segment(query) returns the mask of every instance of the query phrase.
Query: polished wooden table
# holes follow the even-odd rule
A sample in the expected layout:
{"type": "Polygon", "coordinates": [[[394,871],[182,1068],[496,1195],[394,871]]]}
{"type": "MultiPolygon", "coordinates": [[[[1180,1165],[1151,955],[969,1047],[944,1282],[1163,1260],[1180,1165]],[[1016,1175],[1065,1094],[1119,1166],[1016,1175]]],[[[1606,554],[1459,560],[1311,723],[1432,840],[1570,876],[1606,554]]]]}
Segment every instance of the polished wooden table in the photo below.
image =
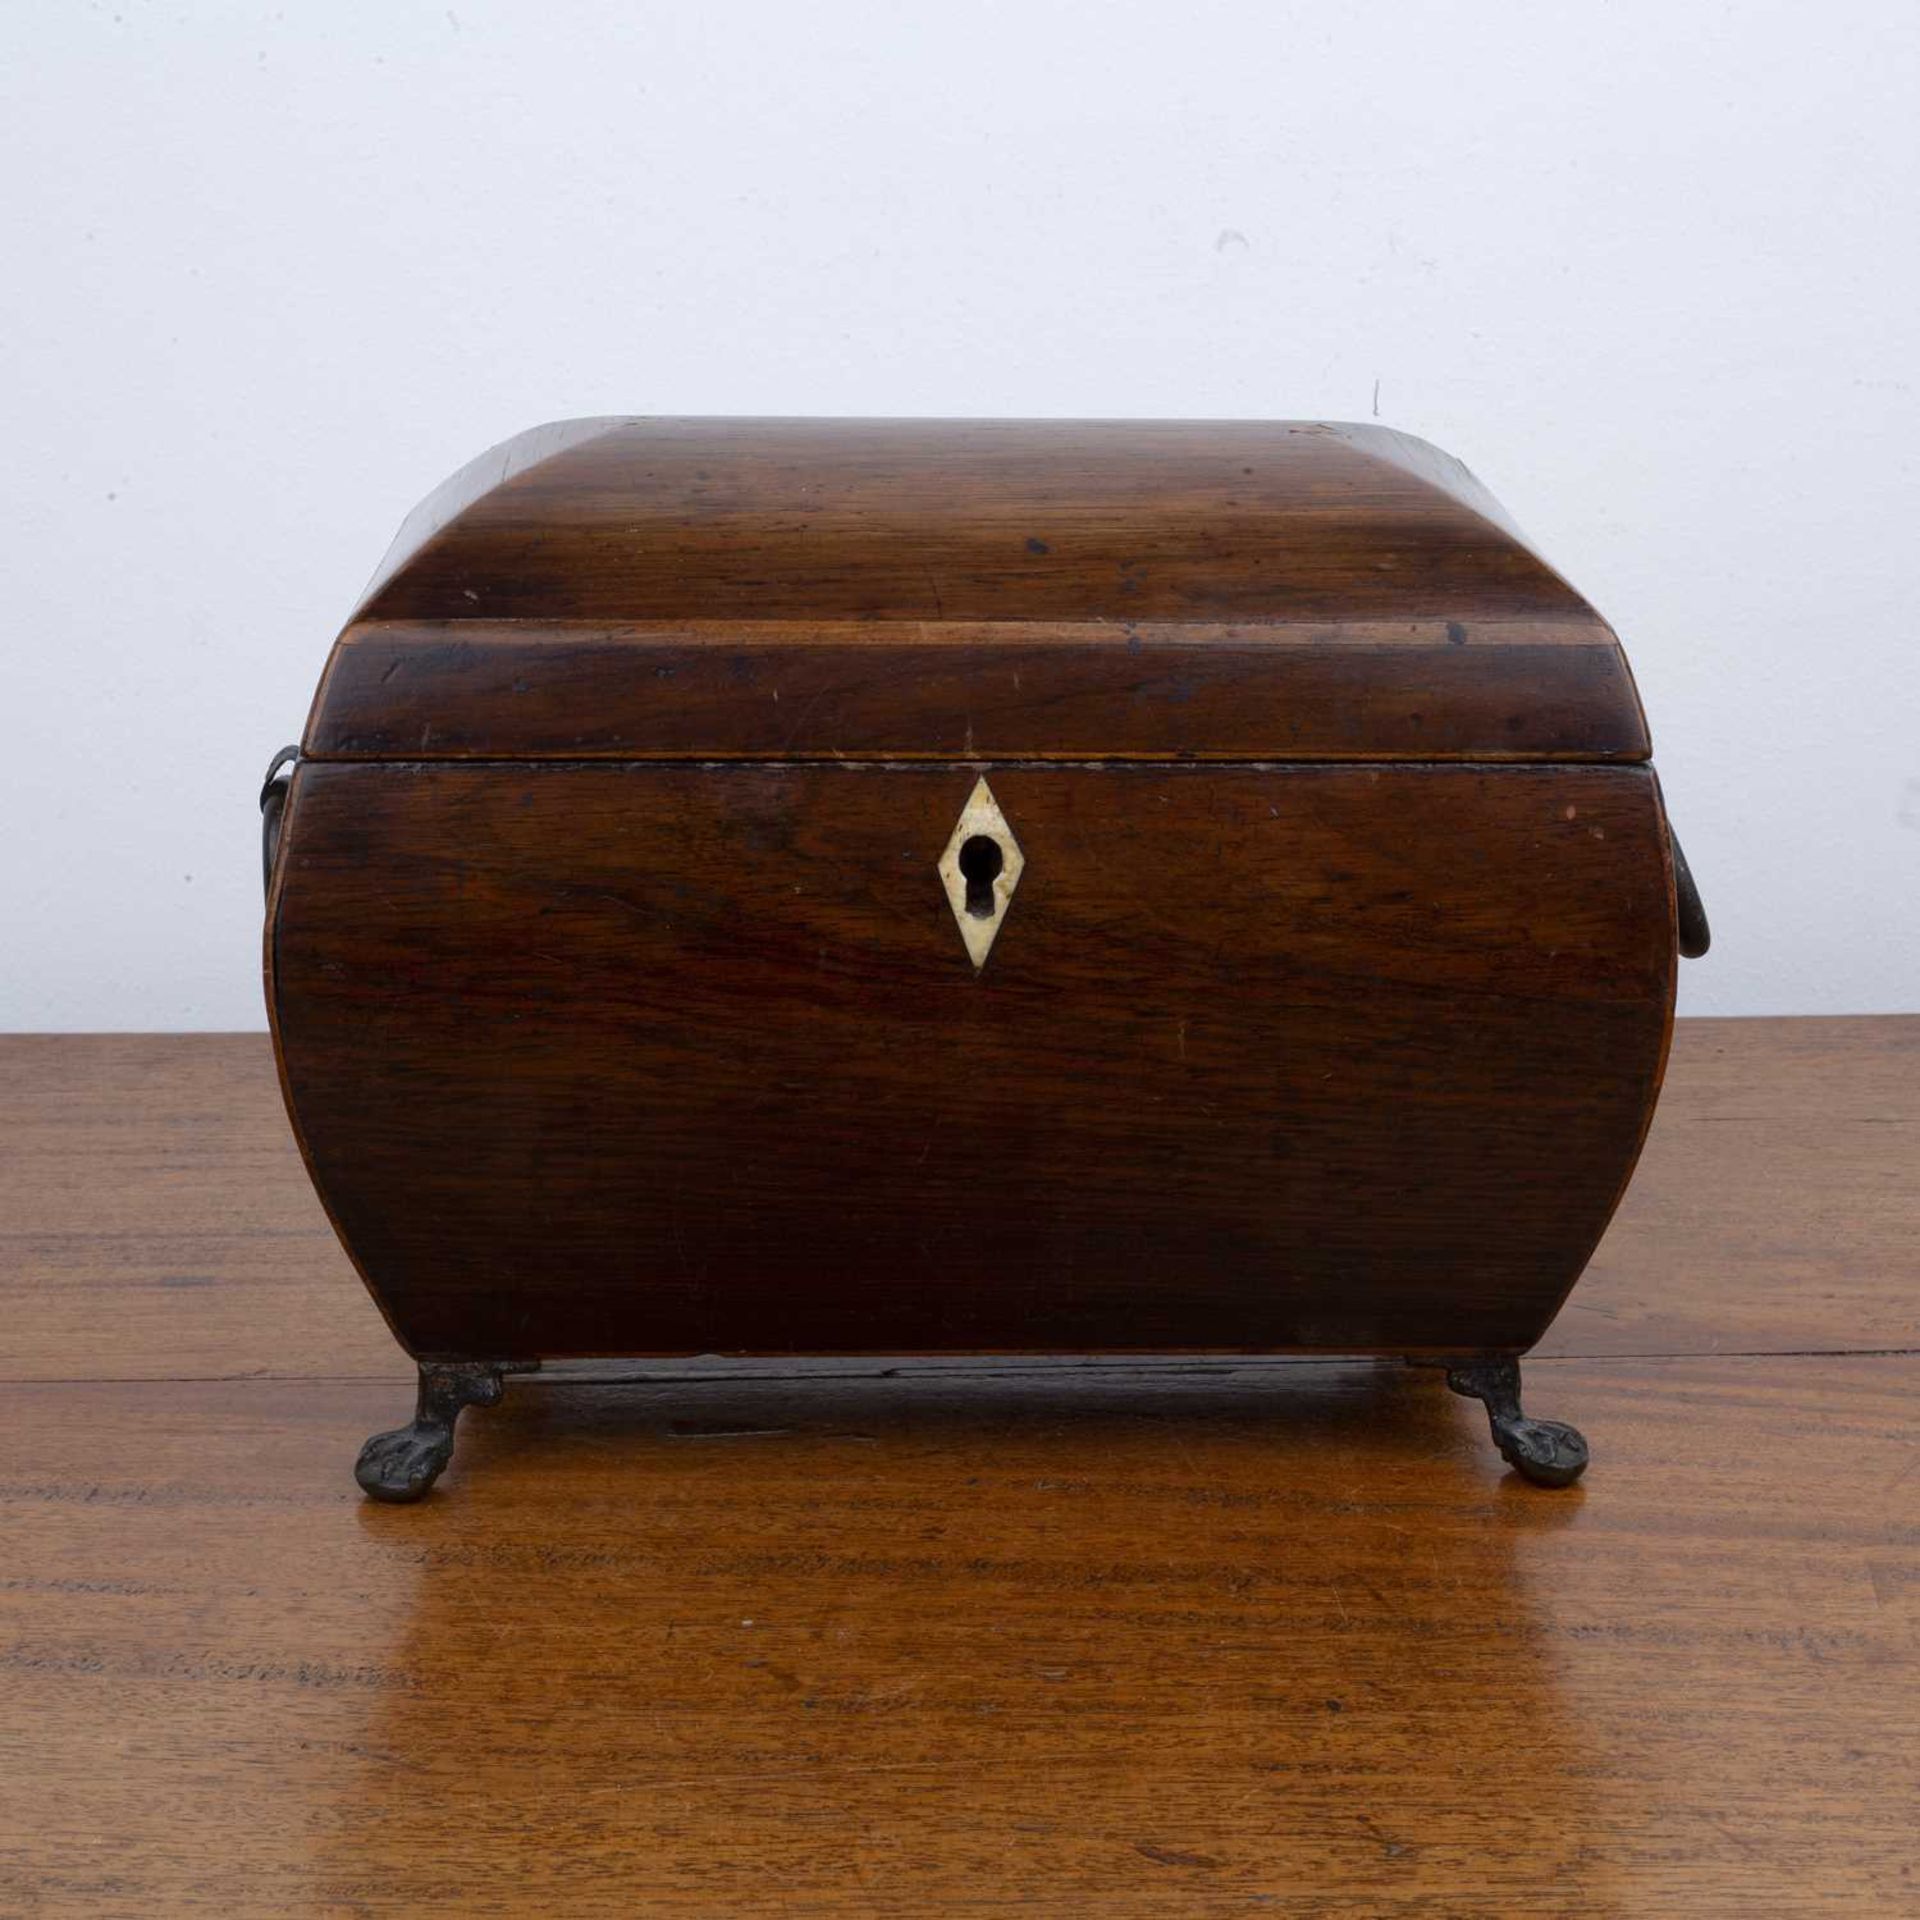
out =
{"type": "Polygon", "coordinates": [[[1530,1405],[1585,1429],[1596,1463],[1579,1489],[1544,1494],[1504,1474],[1477,1409],[1400,1367],[1295,1361],[632,1366],[625,1384],[516,1382],[500,1409],[468,1417],[442,1492],[414,1510],[364,1504],[349,1475],[359,1441],[406,1411],[411,1377],[328,1232],[291,1147],[261,1037],[5,1037],[0,1051],[0,1914],[264,1914],[1912,1915],[1920,1911],[1915,1521],[1920,1512],[1920,1018],[1685,1023],[1641,1176],[1588,1277],[1530,1369],[1530,1405]]]}

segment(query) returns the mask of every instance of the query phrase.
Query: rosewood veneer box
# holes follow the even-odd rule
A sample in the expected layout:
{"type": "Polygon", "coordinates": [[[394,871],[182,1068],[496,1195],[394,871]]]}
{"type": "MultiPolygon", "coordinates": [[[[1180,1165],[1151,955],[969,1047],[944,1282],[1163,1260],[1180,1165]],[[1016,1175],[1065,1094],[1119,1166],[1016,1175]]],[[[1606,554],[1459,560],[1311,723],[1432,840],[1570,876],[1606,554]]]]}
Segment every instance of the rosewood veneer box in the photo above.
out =
{"type": "Polygon", "coordinates": [[[504,1375],[564,1357],[693,1354],[1327,1351],[1429,1360],[1488,1407],[1495,1442],[1523,1475],[1565,1485],[1588,1458],[1574,1429],[1521,1412],[1518,1367],[1579,1277],[1633,1170],[1668,1049],[1677,951],[1705,950],[1706,927],[1665,818],[1640,705],[1617,638],[1456,461],[1404,434],[1335,424],[650,420],[573,421],[528,432],[461,471],[411,517],[331,653],[301,745],[267,781],[267,994],[288,1111],[344,1246],[421,1376],[415,1421],[367,1443],[356,1471],[375,1498],[417,1499],[447,1464],[460,1408],[497,1400],[504,1375]]]}

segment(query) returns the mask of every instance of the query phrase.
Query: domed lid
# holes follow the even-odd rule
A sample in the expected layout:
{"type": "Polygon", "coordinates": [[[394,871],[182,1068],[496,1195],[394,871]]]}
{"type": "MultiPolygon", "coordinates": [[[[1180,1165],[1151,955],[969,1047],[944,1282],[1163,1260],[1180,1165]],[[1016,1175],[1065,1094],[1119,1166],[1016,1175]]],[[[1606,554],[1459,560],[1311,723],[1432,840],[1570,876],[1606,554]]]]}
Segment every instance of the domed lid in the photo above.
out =
{"type": "Polygon", "coordinates": [[[642,419],[563,422],[521,435],[459,472],[410,517],[338,643],[311,717],[305,750],[313,758],[1642,759],[1649,750],[1641,711],[1618,640],[1591,606],[1534,553],[1465,468],[1422,441],[1377,427],[1311,423],[642,419]]]}

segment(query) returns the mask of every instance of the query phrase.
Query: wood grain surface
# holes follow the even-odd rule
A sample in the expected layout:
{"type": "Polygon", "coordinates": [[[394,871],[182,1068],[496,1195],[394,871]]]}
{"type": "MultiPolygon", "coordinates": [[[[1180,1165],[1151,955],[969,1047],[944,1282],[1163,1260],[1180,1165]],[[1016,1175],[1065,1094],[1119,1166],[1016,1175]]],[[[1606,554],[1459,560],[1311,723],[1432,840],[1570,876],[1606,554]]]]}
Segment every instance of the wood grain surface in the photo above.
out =
{"type": "Polygon", "coordinates": [[[1431,620],[1275,630],[1215,623],[726,623],[555,625],[530,620],[360,623],[340,638],[303,746],[311,760],[471,759],[618,760],[733,758],[944,760],[958,759],[1400,761],[1644,760],[1649,746],[1622,652],[1610,637],[1568,639],[1538,620],[1431,620]]]}
{"type": "Polygon", "coordinates": [[[419,1356],[507,1360],[642,1353],[1277,1350],[1494,1352],[1532,1346],[1579,1275],[1633,1166],[1664,1059],[1676,961],[1664,823],[1646,767],[994,768],[991,785],[1027,863],[985,973],[974,974],[936,868],[978,775],[972,768],[316,765],[296,773],[274,883],[272,992],[290,1099],[321,1193],[401,1339],[419,1356]]]}
{"type": "Polygon", "coordinates": [[[977,757],[1645,759],[1645,720],[1618,641],[1599,614],[1527,545],[1464,466],[1424,442],[1377,426],[1328,423],[607,419],[535,428],[464,468],[411,516],[335,650],[306,728],[308,758],[977,757]]]}
{"type": "Polygon", "coordinates": [[[1502,1473],[1476,1410],[1405,1369],[1314,1361],[654,1366],[637,1385],[517,1381],[498,1410],[469,1418],[443,1491],[415,1510],[363,1504],[347,1473],[358,1440],[403,1411],[405,1372],[303,1185],[262,1037],[0,1039],[0,1913],[362,1914],[1909,1915],[1916,1911],[1917,1592],[1920,1020],[1684,1023],[1640,1178],[1529,1383],[1538,1411],[1579,1421],[1597,1456],[1580,1488],[1547,1496],[1502,1473]]]}
{"type": "Polygon", "coordinates": [[[1609,631],[1580,595],[1523,541],[1499,506],[1460,462],[1418,438],[1373,424],[1312,422],[670,418],[565,422],[531,429],[462,469],[408,520],[355,613],[355,620],[1027,620],[1412,619],[1424,615],[1557,618],[1597,639],[1609,631]]]}

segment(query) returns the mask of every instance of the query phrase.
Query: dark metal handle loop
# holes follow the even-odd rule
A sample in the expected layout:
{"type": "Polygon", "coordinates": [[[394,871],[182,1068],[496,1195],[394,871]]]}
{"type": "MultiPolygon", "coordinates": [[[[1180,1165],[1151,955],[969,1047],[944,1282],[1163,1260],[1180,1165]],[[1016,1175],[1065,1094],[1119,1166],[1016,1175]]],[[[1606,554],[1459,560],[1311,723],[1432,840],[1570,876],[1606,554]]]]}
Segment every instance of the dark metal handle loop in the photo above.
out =
{"type": "Polygon", "coordinates": [[[1669,832],[1675,876],[1679,954],[1690,960],[1707,954],[1711,944],[1711,931],[1698,888],[1680,842],[1669,825],[1669,832]]]}
{"type": "Polygon", "coordinates": [[[282,818],[294,767],[299,761],[298,745],[289,745],[279,750],[270,762],[260,790],[259,802],[262,818],[262,855],[263,891],[270,891],[282,818]]]}

